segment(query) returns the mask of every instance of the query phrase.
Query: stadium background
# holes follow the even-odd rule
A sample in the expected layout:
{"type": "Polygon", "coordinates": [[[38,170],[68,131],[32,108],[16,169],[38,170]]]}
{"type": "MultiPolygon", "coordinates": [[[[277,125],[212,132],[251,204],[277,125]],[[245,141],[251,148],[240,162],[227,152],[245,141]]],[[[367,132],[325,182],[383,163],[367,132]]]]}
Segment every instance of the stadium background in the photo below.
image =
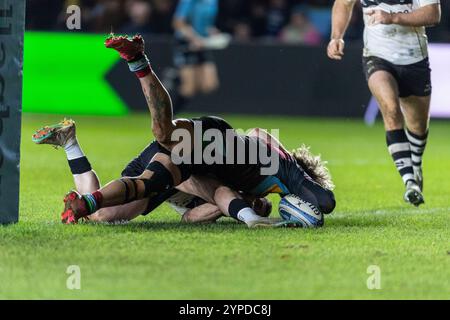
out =
{"type": "MultiPolygon", "coordinates": [[[[450,296],[449,223],[450,157],[448,120],[434,120],[424,161],[426,206],[411,208],[402,199],[403,186],[386,149],[381,121],[368,128],[361,118],[370,99],[362,74],[360,61],[362,28],[360,11],[356,10],[349,35],[347,56],[342,63],[331,63],[325,56],[331,1],[264,1],[220,0],[219,28],[236,36],[229,49],[215,53],[222,85],[217,93],[191,101],[183,116],[204,113],[222,115],[237,128],[248,129],[254,127],[279,129],[281,139],[289,150],[304,142],[327,160],[336,185],[337,209],[326,220],[324,228],[313,230],[294,229],[252,230],[225,218],[212,225],[183,225],[168,206],[164,205],[153,213],[126,224],[113,225],[89,223],[66,227],[59,222],[63,195],[74,186],[63,151],[33,144],[30,137],[37,128],[59,121],[64,115],[77,120],[77,134],[82,147],[103,183],[116,178],[126,164],[152,139],[148,114],[137,81],[113,51],[103,49],[103,40],[112,27],[115,32],[144,32],[148,43],[150,56],[159,73],[171,65],[172,38],[170,24],[174,1],[143,1],[153,8],[142,26],[135,26],[129,8],[141,1],[63,1],[29,0],[27,4],[24,68],[20,213],[20,223],[0,227],[0,298],[65,299],[199,299],[446,299],[450,296]],[[299,39],[293,43],[285,43],[279,34],[298,5],[320,34],[320,41],[308,44],[299,39]],[[81,30],[69,31],[65,28],[66,6],[79,3],[83,18],[81,30]],[[81,269],[81,290],[68,290],[68,267],[75,265],[81,269]],[[369,290],[368,283],[373,265],[381,269],[381,290],[369,290]]],[[[442,1],[443,21],[439,27],[429,29],[430,40],[446,51],[449,40],[449,1],[442,1]]],[[[437,106],[448,113],[448,55],[444,54],[443,65],[435,68],[434,75],[444,71],[444,77],[435,83],[435,94],[444,94],[444,102],[437,106]]],[[[272,216],[277,216],[278,196],[270,196],[275,205],[272,216]]]]}
{"type": "MultiPolygon", "coordinates": [[[[228,49],[213,52],[217,63],[221,84],[220,88],[211,94],[199,96],[191,101],[186,111],[195,112],[281,114],[320,116],[363,117],[371,98],[362,71],[361,59],[363,23],[361,10],[358,2],[346,36],[347,46],[345,59],[339,63],[328,60],[325,48],[329,38],[332,0],[261,0],[255,1],[221,0],[217,22],[219,30],[232,34],[235,41],[228,49]]],[[[101,43],[105,34],[110,32],[134,34],[141,33],[145,36],[152,61],[160,75],[172,67],[173,33],[171,25],[172,17],[177,1],[171,0],[161,0],[51,1],[27,1],[26,39],[30,46],[25,50],[24,111],[80,114],[122,114],[129,110],[146,111],[147,107],[138,87],[126,67],[114,53],[103,50],[101,43]],[[71,3],[81,7],[81,30],[67,31],[66,22],[67,16],[66,9],[71,3]],[[59,102],[72,91],[87,92],[95,88],[96,95],[76,95],[62,107],[59,102]],[[54,65],[63,66],[69,58],[71,62],[64,73],[54,65]],[[85,46],[90,46],[93,58],[82,54],[85,46]],[[42,49],[42,44],[47,44],[48,51],[42,49]],[[49,31],[66,33],[48,34],[49,31]],[[99,34],[97,40],[91,33],[99,34]],[[74,54],[78,58],[70,59],[74,54]],[[38,49],[34,44],[41,44],[38,49]]],[[[450,117],[450,99],[445,94],[445,90],[450,84],[446,72],[450,67],[450,47],[442,44],[450,42],[450,5],[448,1],[442,1],[442,23],[438,26],[427,30],[432,46],[430,51],[435,91],[432,110],[433,116],[450,117]]]]}

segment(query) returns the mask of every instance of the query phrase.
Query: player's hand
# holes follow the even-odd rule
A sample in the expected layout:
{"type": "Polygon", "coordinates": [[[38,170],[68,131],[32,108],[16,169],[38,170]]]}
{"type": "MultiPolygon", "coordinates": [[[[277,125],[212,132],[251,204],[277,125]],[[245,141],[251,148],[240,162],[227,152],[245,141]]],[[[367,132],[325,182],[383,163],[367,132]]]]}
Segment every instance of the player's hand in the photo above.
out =
{"type": "Polygon", "coordinates": [[[393,14],[385,12],[385,11],[376,9],[378,10],[368,10],[365,14],[369,17],[368,20],[368,26],[372,26],[380,24],[392,24],[393,22],[393,14]]]}
{"type": "Polygon", "coordinates": [[[327,49],[327,53],[329,58],[335,60],[341,60],[344,55],[344,51],[345,43],[343,39],[331,39],[331,40],[328,45],[327,49]]]}
{"type": "Polygon", "coordinates": [[[211,36],[217,35],[222,33],[219,29],[215,27],[212,27],[208,29],[208,33],[210,37],[211,36]]]}
{"type": "Polygon", "coordinates": [[[203,49],[204,47],[204,43],[203,39],[197,37],[190,41],[189,45],[189,49],[193,51],[199,51],[203,49]]]}

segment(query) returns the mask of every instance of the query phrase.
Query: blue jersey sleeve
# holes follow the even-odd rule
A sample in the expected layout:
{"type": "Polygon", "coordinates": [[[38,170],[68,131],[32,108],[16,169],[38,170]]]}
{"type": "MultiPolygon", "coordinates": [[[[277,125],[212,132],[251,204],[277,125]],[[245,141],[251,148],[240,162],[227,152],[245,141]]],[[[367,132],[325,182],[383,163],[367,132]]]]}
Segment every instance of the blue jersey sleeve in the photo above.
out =
{"type": "Polygon", "coordinates": [[[194,4],[194,0],[180,0],[175,11],[174,17],[180,19],[186,19],[190,14],[192,10],[194,4]]]}

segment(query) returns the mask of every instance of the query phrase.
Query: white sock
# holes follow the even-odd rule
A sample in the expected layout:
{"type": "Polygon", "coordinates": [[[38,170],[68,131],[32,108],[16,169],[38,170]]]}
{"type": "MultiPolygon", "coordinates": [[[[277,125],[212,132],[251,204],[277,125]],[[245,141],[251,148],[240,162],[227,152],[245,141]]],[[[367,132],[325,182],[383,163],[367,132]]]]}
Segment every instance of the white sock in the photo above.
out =
{"type": "Polygon", "coordinates": [[[247,207],[242,209],[238,212],[237,216],[239,220],[246,223],[254,221],[262,219],[261,218],[261,217],[257,215],[255,211],[251,208],[247,207]]]}
{"type": "Polygon", "coordinates": [[[64,149],[66,153],[67,159],[70,160],[77,159],[85,156],[81,148],[78,143],[77,139],[76,139],[69,141],[64,147],[64,149]]]}

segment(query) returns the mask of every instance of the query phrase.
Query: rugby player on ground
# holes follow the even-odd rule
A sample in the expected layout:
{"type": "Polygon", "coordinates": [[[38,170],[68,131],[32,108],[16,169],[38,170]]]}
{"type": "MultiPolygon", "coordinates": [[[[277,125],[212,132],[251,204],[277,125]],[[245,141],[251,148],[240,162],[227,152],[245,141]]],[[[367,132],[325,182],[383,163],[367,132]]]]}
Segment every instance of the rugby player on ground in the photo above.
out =
{"type": "Polygon", "coordinates": [[[191,174],[203,176],[212,176],[224,185],[215,190],[214,199],[221,212],[245,223],[250,227],[257,226],[274,226],[273,220],[259,217],[249,205],[233,190],[237,190],[250,194],[264,194],[270,192],[296,195],[326,214],[332,212],[335,206],[334,194],[311,179],[292,155],[275,145],[273,140],[269,143],[260,139],[237,134],[225,120],[215,117],[204,117],[193,119],[172,119],[172,107],[169,95],[151,68],[148,60],[144,53],[144,43],[142,37],[136,36],[132,38],[111,36],[105,43],[106,47],[116,49],[128,63],[130,70],[136,74],[139,79],[151,113],[153,133],[158,143],[159,150],[140,176],[132,178],[124,178],[113,181],[99,190],[82,195],[72,191],[65,198],[65,209],[62,220],[72,219],[76,220],[95,212],[101,208],[120,205],[145,198],[152,194],[165,191],[186,181],[191,174]],[[240,156],[235,149],[224,149],[218,158],[225,161],[210,163],[203,156],[206,147],[203,140],[197,141],[196,137],[203,139],[210,129],[219,134],[219,138],[225,141],[229,140],[228,133],[232,133],[231,139],[237,142],[232,146],[245,145],[244,157],[246,161],[242,164],[235,160],[232,164],[227,163],[227,154],[233,153],[235,158],[240,156]],[[276,172],[270,175],[262,174],[264,165],[260,158],[255,164],[247,160],[252,157],[250,149],[256,145],[257,149],[267,147],[276,157],[276,172]],[[181,132],[186,132],[195,139],[189,142],[187,151],[184,142],[173,138],[181,132]],[[187,155],[192,161],[173,161],[187,155]],[[200,153],[196,152],[195,145],[200,145],[200,153]],[[196,128],[200,128],[200,134],[195,132],[196,128]]]}
{"type": "MultiPolygon", "coordinates": [[[[424,204],[423,189],[422,159],[427,141],[429,125],[429,115],[431,92],[432,88],[431,84],[425,27],[435,25],[440,22],[440,0],[361,0],[365,21],[363,64],[365,73],[370,90],[377,100],[383,117],[388,149],[403,180],[406,190],[404,194],[404,200],[416,206],[424,204]]],[[[328,46],[328,56],[332,59],[341,60],[344,54],[344,35],[351,17],[353,8],[357,0],[335,0],[332,16],[332,31],[331,40],[328,46]]]]}
{"type": "MultiPolygon", "coordinates": [[[[208,200],[213,202],[214,191],[220,184],[209,178],[191,176],[188,180],[177,187],[124,205],[103,208],[86,217],[86,220],[97,222],[110,222],[129,221],[141,215],[147,215],[165,201],[178,213],[182,216],[182,222],[196,223],[213,222],[224,215],[214,203],[205,202],[208,200]],[[187,192],[196,193],[197,197],[187,192]]],[[[96,173],[92,168],[77,139],[75,121],[65,119],[58,124],[44,127],[36,131],[32,138],[34,143],[52,145],[64,149],[77,191],[82,194],[93,192],[100,188],[100,181],[96,173]]],[[[130,161],[122,172],[122,177],[132,177],[141,175],[158,150],[157,142],[153,141],[138,156],[130,161]]],[[[271,202],[264,198],[257,198],[245,196],[245,200],[252,204],[252,208],[261,216],[265,217],[270,214],[272,207],[271,202]]]]}

